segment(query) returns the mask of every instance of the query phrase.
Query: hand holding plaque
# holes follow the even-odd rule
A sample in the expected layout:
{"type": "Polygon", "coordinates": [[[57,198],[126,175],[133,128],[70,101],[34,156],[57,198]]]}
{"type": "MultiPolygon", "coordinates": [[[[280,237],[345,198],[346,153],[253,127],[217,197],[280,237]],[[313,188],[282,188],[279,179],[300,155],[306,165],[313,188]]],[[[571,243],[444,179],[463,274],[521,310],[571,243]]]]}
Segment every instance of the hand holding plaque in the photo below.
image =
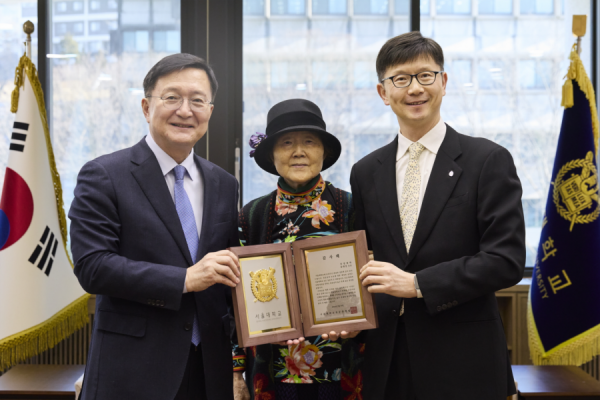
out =
{"type": "Polygon", "coordinates": [[[289,243],[262,245],[230,248],[240,259],[241,284],[233,289],[234,304],[239,345],[244,347],[267,343],[271,343],[308,336],[377,328],[377,319],[371,295],[359,280],[359,269],[369,261],[364,230],[293,242],[293,253],[289,243]],[[296,265],[292,264],[292,253],[296,265]]]}

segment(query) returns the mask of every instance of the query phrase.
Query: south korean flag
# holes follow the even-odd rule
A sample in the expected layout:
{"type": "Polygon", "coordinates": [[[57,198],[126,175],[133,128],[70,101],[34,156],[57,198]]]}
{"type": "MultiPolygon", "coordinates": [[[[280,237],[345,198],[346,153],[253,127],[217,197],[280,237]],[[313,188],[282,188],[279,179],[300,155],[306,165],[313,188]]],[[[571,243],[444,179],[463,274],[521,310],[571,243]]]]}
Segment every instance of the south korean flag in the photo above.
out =
{"type": "Polygon", "coordinates": [[[18,66],[13,102],[18,97],[18,105],[13,125],[2,129],[10,136],[9,155],[0,202],[0,319],[0,372],[26,357],[30,357],[50,347],[83,325],[87,316],[87,296],[72,271],[72,263],[66,251],[66,224],[62,207],[60,179],[56,170],[46,119],[43,97],[34,64],[24,55],[18,66]]]}

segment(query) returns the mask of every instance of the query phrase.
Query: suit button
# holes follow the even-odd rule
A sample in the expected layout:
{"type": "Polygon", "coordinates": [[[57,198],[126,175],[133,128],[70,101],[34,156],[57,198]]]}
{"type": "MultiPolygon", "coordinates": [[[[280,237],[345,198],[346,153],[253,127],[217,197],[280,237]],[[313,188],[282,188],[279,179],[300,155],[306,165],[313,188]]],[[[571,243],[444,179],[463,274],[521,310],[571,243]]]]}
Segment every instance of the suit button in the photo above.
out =
{"type": "Polygon", "coordinates": [[[147,304],[151,305],[152,303],[151,299],[148,299],[147,302],[147,304]]]}
{"type": "Polygon", "coordinates": [[[186,331],[188,331],[192,329],[192,324],[191,322],[187,322],[186,324],[185,322],[184,329],[186,331]]]}
{"type": "Polygon", "coordinates": [[[449,308],[450,308],[454,305],[452,303],[448,303],[447,306],[449,308]]]}
{"type": "Polygon", "coordinates": [[[395,309],[393,309],[392,312],[392,314],[396,315],[397,314],[397,310],[395,309]]]}
{"type": "Polygon", "coordinates": [[[446,310],[447,309],[447,305],[445,304],[443,304],[442,307],[443,310],[446,310]]]}
{"type": "Polygon", "coordinates": [[[459,305],[458,304],[458,303],[456,300],[452,302],[453,306],[459,305]]]}
{"type": "Polygon", "coordinates": [[[163,300],[161,300],[160,306],[163,307],[165,306],[165,301],[163,300]]]}
{"type": "Polygon", "coordinates": [[[437,311],[441,311],[442,309],[442,307],[441,306],[437,306],[437,311]]]}

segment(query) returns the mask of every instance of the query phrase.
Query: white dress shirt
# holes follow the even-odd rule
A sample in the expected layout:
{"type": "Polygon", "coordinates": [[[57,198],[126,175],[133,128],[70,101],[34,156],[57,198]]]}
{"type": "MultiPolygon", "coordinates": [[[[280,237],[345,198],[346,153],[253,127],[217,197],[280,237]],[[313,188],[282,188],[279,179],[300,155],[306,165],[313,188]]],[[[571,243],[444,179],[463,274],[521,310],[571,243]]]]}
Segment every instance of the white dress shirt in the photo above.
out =
{"type": "MultiPolygon", "coordinates": [[[[204,192],[203,178],[194,160],[194,154],[192,150],[187,158],[180,164],[186,168],[186,172],[184,176],[184,188],[189,199],[194,213],[198,236],[200,238],[203,214],[204,192]]],[[[171,196],[174,202],[174,189],[175,181],[174,168],[179,164],[161,148],[156,143],[149,133],[146,137],[146,142],[156,157],[164,177],[171,196]]],[[[187,293],[187,288],[184,281],[183,293],[187,293]]]]}
{"type": "MultiPolygon", "coordinates": [[[[446,131],[446,125],[440,117],[440,121],[418,141],[425,147],[419,158],[419,168],[421,179],[421,184],[418,205],[418,212],[420,212],[422,203],[429,179],[437,153],[445,137],[446,131]]],[[[399,131],[398,140],[398,148],[396,158],[396,180],[399,210],[402,196],[403,185],[406,171],[409,161],[409,153],[408,149],[413,142],[407,138],[399,131]]]]}
{"type": "MultiPolygon", "coordinates": [[[[198,233],[198,237],[200,237],[203,214],[204,192],[203,178],[194,160],[194,154],[192,150],[187,158],[180,164],[186,168],[186,173],[184,176],[184,188],[191,203],[195,218],[196,225],[198,233]]],[[[173,170],[178,163],[161,148],[156,143],[149,133],[146,137],[146,142],[156,157],[166,182],[171,196],[174,202],[174,194],[175,176],[173,170]]]]}
{"type": "MultiPolygon", "coordinates": [[[[446,125],[440,117],[440,121],[418,141],[425,147],[419,158],[419,169],[421,182],[418,205],[418,212],[419,214],[428,182],[435,160],[437,154],[446,134],[446,125]]],[[[408,149],[414,142],[403,136],[399,129],[398,142],[398,146],[396,158],[396,179],[398,202],[399,210],[401,205],[402,193],[405,176],[409,161],[410,155],[408,149]]],[[[422,298],[423,296],[419,288],[416,274],[414,280],[418,298],[422,298]]],[[[404,302],[402,302],[400,316],[404,311],[404,302]]]]}

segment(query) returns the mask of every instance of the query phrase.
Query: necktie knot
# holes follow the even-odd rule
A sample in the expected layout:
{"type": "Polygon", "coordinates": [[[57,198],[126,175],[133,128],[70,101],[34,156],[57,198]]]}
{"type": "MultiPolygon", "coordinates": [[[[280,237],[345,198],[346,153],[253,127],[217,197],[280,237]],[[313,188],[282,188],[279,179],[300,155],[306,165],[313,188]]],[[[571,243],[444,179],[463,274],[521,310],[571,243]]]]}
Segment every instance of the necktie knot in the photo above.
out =
{"type": "Polygon", "coordinates": [[[180,181],[184,179],[185,171],[186,173],[186,169],[185,167],[181,165],[178,165],[174,167],[174,170],[176,181],[180,181]]]}
{"type": "Polygon", "coordinates": [[[409,146],[409,150],[410,158],[418,158],[425,148],[421,143],[417,142],[414,143],[409,146]]]}

